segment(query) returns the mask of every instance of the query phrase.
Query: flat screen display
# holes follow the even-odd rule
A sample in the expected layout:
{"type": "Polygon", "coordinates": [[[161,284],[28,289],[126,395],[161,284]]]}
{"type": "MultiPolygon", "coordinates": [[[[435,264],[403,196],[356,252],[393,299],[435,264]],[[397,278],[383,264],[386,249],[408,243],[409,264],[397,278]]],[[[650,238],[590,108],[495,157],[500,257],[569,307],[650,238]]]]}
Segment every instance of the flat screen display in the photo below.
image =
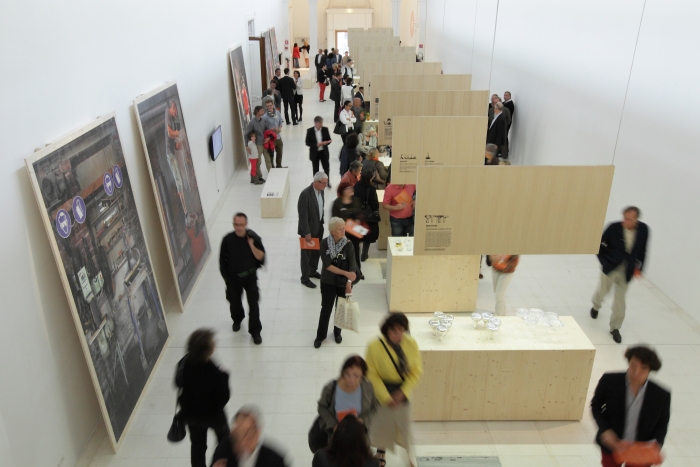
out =
{"type": "Polygon", "coordinates": [[[212,160],[216,160],[223,148],[221,126],[219,126],[213,133],[210,138],[210,152],[212,160]]]}

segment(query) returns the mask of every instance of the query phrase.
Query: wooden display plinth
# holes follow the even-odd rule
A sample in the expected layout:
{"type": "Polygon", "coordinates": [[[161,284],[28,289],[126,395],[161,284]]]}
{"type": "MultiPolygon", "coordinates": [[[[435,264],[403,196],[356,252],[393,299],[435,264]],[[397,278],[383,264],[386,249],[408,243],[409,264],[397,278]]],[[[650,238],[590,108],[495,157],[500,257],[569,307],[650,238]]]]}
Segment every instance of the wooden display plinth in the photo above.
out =
{"type": "Polygon", "coordinates": [[[521,318],[513,316],[498,317],[502,322],[500,330],[496,332],[474,328],[470,315],[460,315],[455,318],[451,329],[442,341],[434,335],[426,317],[410,317],[410,330],[421,351],[424,369],[422,381],[412,398],[414,420],[426,421],[483,420],[580,420],[583,415],[596,349],[572,317],[560,317],[565,327],[553,328],[526,324],[521,318]]]}
{"type": "Polygon", "coordinates": [[[262,191],[260,198],[261,214],[261,218],[280,218],[284,217],[285,208],[288,197],[290,185],[289,178],[289,168],[275,168],[270,170],[262,191]]]}
{"type": "Polygon", "coordinates": [[[392,312],[398,311],[408,313],[443,311],[448,312],[469,312],[475,310],[477,294],[480,256],[413,256],[413,251],[405,245],[412,245],[413,238],[388,237],[386,280],[386,291],[389,308],[392,312]],[[397,242],[404,244],[402,252],[398,249],[397,242]]]}

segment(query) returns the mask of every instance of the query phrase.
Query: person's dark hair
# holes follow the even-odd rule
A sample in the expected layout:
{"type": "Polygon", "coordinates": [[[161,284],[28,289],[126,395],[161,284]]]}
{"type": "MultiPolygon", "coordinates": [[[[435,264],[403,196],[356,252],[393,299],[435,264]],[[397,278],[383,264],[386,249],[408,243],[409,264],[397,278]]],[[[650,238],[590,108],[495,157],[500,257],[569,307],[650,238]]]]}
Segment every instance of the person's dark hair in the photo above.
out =
{"type": "Polygon", "coordinates": [[[328,49],[324,49],[323,52],[323,53],[327,55],[328,53],[328,49]]]}
{"type": "Polygon", "coordinates": [[[276,85],[278,81],[276,77],[275,77],[270,80],[270,84],[275,83],[276,85]]]}
{"type": "Polygon", "coordinates": [[[629,212],[635,212],[637,218],[639,218],[641,214],[641,212],[638,207],[634,206],[628,206],[623,210],[623,214],[625,214],[629,212]]]}
{"type": "Polygon", "coordinates": [[[346,359],[341,369],[340,375],[343,376],[346,370],[353,367],[357,367],[361,369],[363,376],[367,376],[366,375],[368,368],[366,363],[364,359],[358,355],[353,355],[346,359]]]}
{"type": "Polygon", "coordinates": [[[640,345],[639,346],[629,347],[625,353],[625,357],[629,362],[632,358],[636,358],[638,360],[644,365],[649,367],[650,371],[659,371],[662,365],[661,361],[655,351],[646,346],[640,345]]]}
{"type": "Polygon", "coordinates": [[[365,427],[355,416],[348,415],[338,424],[331,438],[329,447],[327,449],[328,457],[332,464],[339,467],[356,467],[366,465],[373,457],[367,439],[365,427]]]}
{"type": "Polygon", "coordinates": [[[380,329],[381,334],[388,339],[388,331],[395,328],[400,327],[404,329],[405,331],[409,331],[409,322],[405,314],[400,312],[396,312],[389,315],[381,326],[380,329]]]}
{"type": "Polygon", "coordinates": [[[236,212],[233,217],[243,217],[246,221],[247,222],[248,220],[247,215],[245,213],[241,212],[236,212]]]}
{"type": "Polygon", "coordinates": [[[352,86],[352,83],[353,79],[349,76],[345,78],[345,81],[346,85],[351,86],[352,86]]]}
{"type": "Polygon", "coordinates": [[[346,181],[343,181],[338,184],[337,191],[337,197],[340,198],[343,196],[343,192],[348,188],[353,188],[353,187],[350,183],[346,181]]]}
{"type": "Polygon", "coordinates": [[[289,70],[290,72],[289,68],[285,68],[284,70],[284,74],[286,75],[289,74],[289,70]]]}
{"type": "Polygon", "coordinates": [[[297,47],[298,45],[298,43],[294,43],[294,47],[297,47]]]}
{"type": "Polygon", "coordinates": [[[323,118],[320,116],[316,116],[314,119],[314,123],[318,123],[321,122],[321,123],[323,122],[323,118]]]}
{"type": "Polygon", "coordinates": [[[346,146],[351,149],[355,149],[359,144],[359,139],[357,134],[355,133],[350,133],[346,138],[345,142],[345,146],[346,146]]]}
{"type": "Polygon", "coordinates": [[[347,107],[347,106],[352,104],[352,101],[348,100],[345,100],[343,104],[343,107],[347,107]]]}
{"type": "Polygon", "coordinates": [[[260,110],[264,110],[262,106],[258,105],[254,108],[253,115],[256,115],[260,110]]]}
{"type": "Polygon", "coordinates": [[[296,69],[293,73],[293,75],[301,77],[300,76],[300,72],[297,70],[296,69]]]}
{"type": "Polygon", "coordinates": [[[364,88],[365,87],[361,86],[360,85],[359,90],[364,90],[364,88]]]}
{"type": "Polygon", "coordinates": [[[214,332],[208,329],[203,328],[195,331],[189,336],[187,343],[188,360],[191,360],[197,362],[204,362],[208,360],[214,348],[214,332]]]}
{"type": "Polygon", "coordinates": [[[361,172],[361,176],[360,181],[368,185],[372,185],[372,181],[374,177],[374,170],[367,168],[369,169],[365,169],[361,172]]]}

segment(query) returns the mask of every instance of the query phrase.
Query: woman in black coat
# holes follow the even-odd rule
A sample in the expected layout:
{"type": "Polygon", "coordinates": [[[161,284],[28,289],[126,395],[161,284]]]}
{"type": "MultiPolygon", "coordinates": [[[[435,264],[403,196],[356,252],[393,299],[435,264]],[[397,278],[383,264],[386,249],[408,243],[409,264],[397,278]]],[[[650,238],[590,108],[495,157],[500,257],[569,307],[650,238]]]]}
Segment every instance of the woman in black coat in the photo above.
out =
{"type": "MultiPolygon", "coordinates": [[[[374,170],[363,170],[359,181],[354,187],[354,196],[363,204],[367,204],[373,212],[379,212],[379,203],[376,189],[372,184],[374,174],[374,170]]],[[[361,258],[361,262],[365,262],[368,257],[369,244],[377,242],[379,234],[379,222],[368,222],[366,218],[364,220],[370,231],[363,239],[361,258]]]]}
{"type": "Polygon", "coordinates": [[[178,363],[175,378],[175,385],[182,390],[178,399],[181,410],[180,413],[187,425],[191,441],[191,466],[196,467],[206,467],[207,432],[209,428],[215,429],[219,443],[229,435],[229,427],[224,409],[230,397],[229,384],[229,375],[212,362],[211,357],[215,349],[214,336],[213,332],[207,329],[199,329],[191,334],[187,343],[187,353],[178,363]]]}
{"type": "Polygon", "coordinates": [[[346,415],[337,425],[328,448],[318,450],[315,454],[312,463],[312,467],[379,467],[380,461],[373,456],[367,440],[366,429],[365,425],[352,415],[346,415]]]}
{"type": "Polygon", "coordinates": [[[359,159],[356,149],[359,143],[359,139],[357,133],[349,133],[345,139],[340,155],[340,176],[342,177],[350,168],[351,163],[359,159]]]}

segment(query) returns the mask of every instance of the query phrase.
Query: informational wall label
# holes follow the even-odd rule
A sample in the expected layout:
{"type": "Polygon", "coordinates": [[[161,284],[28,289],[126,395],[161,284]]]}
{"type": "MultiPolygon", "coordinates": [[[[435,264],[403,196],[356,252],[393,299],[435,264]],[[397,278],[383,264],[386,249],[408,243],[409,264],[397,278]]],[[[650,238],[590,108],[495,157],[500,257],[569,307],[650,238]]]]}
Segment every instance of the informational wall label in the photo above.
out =
{"type": "Polygon", "coordinates": [[[435,215],[425,215],[423,216],[425,224],[425,251],[443,251],[452,246],[452,229],[448,222],[449,216],[441,214],[437,214],[435,215]]]}

